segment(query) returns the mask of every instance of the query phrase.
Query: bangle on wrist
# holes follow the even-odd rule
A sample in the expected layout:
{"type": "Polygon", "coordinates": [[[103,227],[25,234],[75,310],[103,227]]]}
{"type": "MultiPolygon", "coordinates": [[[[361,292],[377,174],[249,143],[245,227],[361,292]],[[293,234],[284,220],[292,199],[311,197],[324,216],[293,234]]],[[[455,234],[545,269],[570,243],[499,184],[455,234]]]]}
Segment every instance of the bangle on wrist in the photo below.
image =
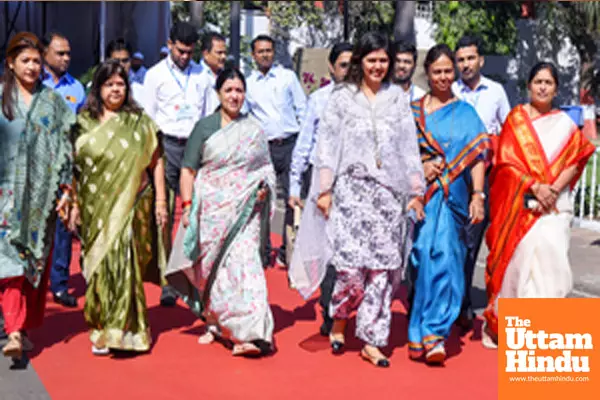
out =
{"type": "Polygon", "coordinates": [[[192,203],[192,201],[191,200],[187,200],[182,202],[182,208],[191,207],[192,203]]]}

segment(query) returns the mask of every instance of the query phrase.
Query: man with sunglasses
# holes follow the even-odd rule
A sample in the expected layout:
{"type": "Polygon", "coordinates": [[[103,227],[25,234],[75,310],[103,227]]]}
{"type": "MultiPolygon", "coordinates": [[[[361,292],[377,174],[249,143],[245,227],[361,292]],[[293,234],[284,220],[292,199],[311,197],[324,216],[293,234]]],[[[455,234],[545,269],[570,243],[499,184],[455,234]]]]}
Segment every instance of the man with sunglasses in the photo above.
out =
{"type": "MultiPolygon", "coordinates": [[[[144,96],[143,105],[147,113],[158,125],[162,133],[162,142],[166,160],[166,180],[172,194],[179,195],[179,180],[182,160],[188,138],[195,124],[202,115],[204,108],[204,93],[206,89],[206,82],[202,77],[201,67],[191,61],[199,36],[195,28],[187,22],[179,22],[173,25],[168,42],[169,55],[147,71],[144,83],[144,96]]],[[[176,295],[170,287],[164,286],[161,298],[161,306],[174,306],[176,301],[176,295]]]]}
{"type": "MultiPolygon", "coordinates": [[[[75,114],[85,102],[85,90],[81,83],[68,73],[71,59],[71,50],[69,40],[60,33],[54,31],[46,34],[42,39],[44,50],[44,61],[43,84],[59,93],[75,114]]],[[[73,308],[77,306],[76,298],[68,293],[69,268],[71,260],[72,242],[72,236],[60,219],[57,218],[54,242],[54,247],[50,272],[50,289],[53,294],[54,301],[67,307],[73,308]]]]}
{"type": "MultiPolygon", "coordinates": [[[[307,196],[311,181],[312,168],[316,155],[316,149],[317,131],[321,115],[325,108],[336,83],[343,81],[348,71],[352,54],[352,45],[348,43],[339,43],[333,46],[328,58],[329,70],[333,81],[311,94],[308,101],[307,110],[293,151],[289,177],[290,183],[290,191],[288,203],[290,208],[303,207],[303,199],[307,196]]],[[[328,312],[329,305],[335,281],[335,270],[333,266],[328,266],[326,275],[321,284],[321,293],[320,302],[322,310],[323,322],[320,331],[323,336],[329,335],[333,321],[328,312]]]]}

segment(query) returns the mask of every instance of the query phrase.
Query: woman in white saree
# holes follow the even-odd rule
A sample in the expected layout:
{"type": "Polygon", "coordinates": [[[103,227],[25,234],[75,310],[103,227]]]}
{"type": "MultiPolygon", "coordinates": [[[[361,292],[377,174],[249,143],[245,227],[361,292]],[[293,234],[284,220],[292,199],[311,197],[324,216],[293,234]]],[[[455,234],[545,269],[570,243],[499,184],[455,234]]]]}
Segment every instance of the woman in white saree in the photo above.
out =
{"type": "Polygon", "coordinates": [[[216,87],[221,103],[220,109],[215,113],[198,121],[187,143],[182,168],[180,187],[183,206],[183,216],[166,271],[167,279],[195,313],[207,322],[208,330],[200,339],[200,343],[211,343],[216,335],[233,342],[233,355],[255,355],[270,351],[274,326],[273,318],[268,301],[266,282],[263,270],[264,261],[261,256],[268,230],[272,193],[274,193],[275,175],[270,159],[267,141],[259,123],[252,117],[241,113],[246,86],[243,75],[237,69],[225,69],[217,78],[216,87]]]}
{"type": "Polygon", "coordinates": [[[491,208],[491,223],[486,238],[490,252],[487,263],[486,280],[488,295],[488,305],[485,312],[486,324],[484,328],[483,343],[485,347],[495,347],[497,343],[498,323],[498,298],[564,298],[572,289],[572,277],[568,256],[571,222],[573,214],[573,205],[570,193],[595,149],[566,113],[552,108],[552,102],[557,93],[558,75],[555,66],[550,63],[540,63],[532,68],[529,80],[530,104],[516,106],[508,116],[499,139],[499,145],[491,180],[490,204],[491,208]]]}

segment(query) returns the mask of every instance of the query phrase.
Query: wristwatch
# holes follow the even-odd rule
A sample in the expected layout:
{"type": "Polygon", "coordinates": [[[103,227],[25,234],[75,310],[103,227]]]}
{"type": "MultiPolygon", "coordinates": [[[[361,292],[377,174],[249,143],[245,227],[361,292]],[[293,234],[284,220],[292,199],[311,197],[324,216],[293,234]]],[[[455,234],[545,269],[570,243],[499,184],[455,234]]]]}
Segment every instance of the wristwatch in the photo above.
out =
{"type": "Polygon", "coordinates": [[[483,191],[475,190],[471,193],[474,195],[477,195],[481,197],[484,200],[486,200],[487,196],[486,195],[483,191]]]}

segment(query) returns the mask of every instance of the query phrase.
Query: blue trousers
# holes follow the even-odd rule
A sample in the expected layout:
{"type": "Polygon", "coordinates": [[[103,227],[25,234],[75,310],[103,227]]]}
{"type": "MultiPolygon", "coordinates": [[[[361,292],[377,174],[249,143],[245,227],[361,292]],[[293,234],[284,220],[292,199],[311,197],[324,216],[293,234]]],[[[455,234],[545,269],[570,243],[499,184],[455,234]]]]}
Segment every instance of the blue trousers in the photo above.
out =
{"type": "Polygon", "coordinates": [[[72,242],[72,235],[67,229],[61,220],[57,218],[54,242],[54,247],[52,260],[52,264],[50,272],[50,289],[53,293],[64,292],[68,290],[69,268],[71,260],[72,242]]]}

